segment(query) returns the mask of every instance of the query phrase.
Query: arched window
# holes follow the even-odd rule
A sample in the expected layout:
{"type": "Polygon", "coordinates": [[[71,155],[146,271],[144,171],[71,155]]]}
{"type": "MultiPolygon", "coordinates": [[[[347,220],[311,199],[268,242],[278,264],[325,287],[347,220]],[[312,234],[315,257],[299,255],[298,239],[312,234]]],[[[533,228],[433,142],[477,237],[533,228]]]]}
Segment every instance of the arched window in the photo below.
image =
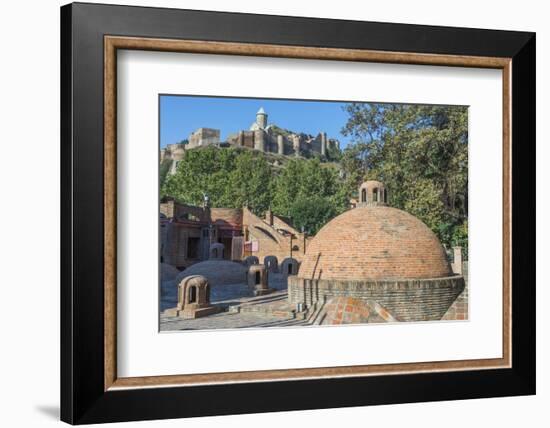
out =
{"type": "Polygon", "coordinates": [[[288,266],[288,274],[292,274],[292,263],[289,263],[288,266]]]}
{"type": "Polygon", "coordinates": [[[373,202],[378,202],[378,188],[373,188],[373,202]]]}
{"type": "Polygon", "coordinates": [[[259,271],[258,270],[255,274],[255,284],[257,285],[261,283],[261,276],[259,271]]]}
{"type": "Polygon", "coordinates": [[[189,303],[195,303],[197,298],[197,291],[195,286],[191,286],[189,290],[189,303]]]}
{"type": "Polygon", "coordinates": [[[367,202],[367,194],[366,189],[362,189],[361,192],[361,202],[367,202]]]}

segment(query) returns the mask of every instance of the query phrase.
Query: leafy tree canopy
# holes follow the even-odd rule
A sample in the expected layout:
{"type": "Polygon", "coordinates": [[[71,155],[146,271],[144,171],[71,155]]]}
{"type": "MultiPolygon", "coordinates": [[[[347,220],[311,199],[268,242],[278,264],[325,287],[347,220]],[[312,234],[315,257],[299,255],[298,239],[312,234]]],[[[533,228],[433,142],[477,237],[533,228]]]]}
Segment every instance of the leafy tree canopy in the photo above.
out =
{"type": "Polygon", "coordinates": [[[298,230],[302,230],[310,235],[314,235],[322,227],[338,214],[335,204],[328,198],[324,198],[316,195],[310,196],[306,196],[300,195],[290,206],[289,211],[294,225],[298,230]]]}
{"type": "Polygon", "coordinates": [[[213,207],[224,207],[237,208],[247,206],[258,215],[262,215],[270,207],[275,214],[291,218],[297,227],[313,234],[336,214],[344,211],[349,204],[349,196],[335,166],[321,163],[319,159],[292,159],[285,163],[277,175],[262,153],[244,149],[228,148],[220,149],[212,146],[206,148],[186,151],[175,174],[167,177],[161,190],[161,196],[170,196],[181,202],[193,205],[202,205],[204,194],[208,194],[213,207]],[[314,203],[312,208],[306,207],[306,203],[314,203]],[[311,215],[311,220],[306,219],[311,215]]]}
{"type": "MultiPolygon", "coordinates": [[[[344,211],[349,205],[349,193],[346,189],[345,184],[339,177],[337,169],[333,166],[328,164],[322,164],[319,159],[306,160],[302,159],[293,159],[287,163],[275,181],[275,188],[273,198],[273,211],[279,215],[294,217],[297,213],[297,206],[304,207],[303,203],[296,205],[299,201],[325,201],[325,206],[330,204],[332,212],[338,214],[344,211]]],[[[307,229],[308,233],[317,233],[318,227],[307,229]]]]}
{"type": "Polygon", "coordinates": [[[188,150],[178,165],[176,173],[166,179],[161,191],[161,196],[170,196],[181,202],[193,205],[202,205],[204,194],[209,196],[212,206],[219,207],[239,208],[243,206],[249,206],[255,213],[262,213],[268,208],[271,197],[272,173],[270,166],[264,158],[251,151],[241,151],[231,148],[222,150],[212,146],[198,150],[188,150]]]}
{"type": "Polygon", "coordinates": [[[334,162],[338,162],[340,161],[342,157],[342,153],[339,148],[334,145],[329,144],[326,150],[326,159],[329,161],[334,162]]]}
{"type": "Polygon", "coordinates": [[[467,107],[462,107],[352,103],[344,107],[350,118],[341,132],[352,138],[352,143],[343,151],[341,164],[349,182],[358,183],[365,179],[375,179],[384,181],[390,190],[391,205],[409,212],[424,221],[439,237],[448,246],[462,244],[467,240],[468,190],[468,134],[467,107]]]}

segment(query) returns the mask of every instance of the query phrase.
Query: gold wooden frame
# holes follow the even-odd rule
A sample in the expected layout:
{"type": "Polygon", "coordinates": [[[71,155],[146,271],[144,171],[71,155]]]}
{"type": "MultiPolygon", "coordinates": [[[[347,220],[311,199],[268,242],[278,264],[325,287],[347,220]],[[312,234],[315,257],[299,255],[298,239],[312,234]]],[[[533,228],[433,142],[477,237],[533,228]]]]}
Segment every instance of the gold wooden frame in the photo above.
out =
{"type": "Polygon", "coordinates": [[[511,368],[511,268],[511,185],[512,181],[511,160],[511,58],[506,58],[390,52],[361,50],[220,42],[105,36],[104,41],[104,292],[104,391],[113,389],[174,386],[189,386],[205,384],[291,380],[314,378],[356,377],[374,375],[504,368],[511,368]],[[116,373],[116,146],[116,53],[118,49],[271,57],[428,65],[454,66],[501,69],[503,84],[503,219],[503,358],[373,365],[217,373],[119,378],[116,373]]]}

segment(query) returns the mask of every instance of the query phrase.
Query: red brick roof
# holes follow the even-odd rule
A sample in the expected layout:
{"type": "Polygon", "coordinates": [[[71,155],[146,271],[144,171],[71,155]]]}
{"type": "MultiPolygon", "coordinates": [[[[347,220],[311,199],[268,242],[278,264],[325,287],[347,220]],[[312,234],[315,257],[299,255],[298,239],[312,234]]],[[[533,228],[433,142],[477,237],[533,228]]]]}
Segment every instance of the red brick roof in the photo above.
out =
{"type": "Polygon", "coordinates": [[[366,206],[350,210],[335,218],[322,228],[309,245],[298,274],[301,278],[343,279],[347,280],[358,279],[405,279],[436,278],[448,276],[452,273],[443,248],[435,234],[420,220],[404,211],[386,206],[366,206]]]}
{"type": "Polygon", "coordinates": [[[348,297],[334,297],[328,301],[324,308],[320,324],[325,325],[355,324],[368,323],[371,315],[371,308],[367,302],[360,299],[348,297]]]}

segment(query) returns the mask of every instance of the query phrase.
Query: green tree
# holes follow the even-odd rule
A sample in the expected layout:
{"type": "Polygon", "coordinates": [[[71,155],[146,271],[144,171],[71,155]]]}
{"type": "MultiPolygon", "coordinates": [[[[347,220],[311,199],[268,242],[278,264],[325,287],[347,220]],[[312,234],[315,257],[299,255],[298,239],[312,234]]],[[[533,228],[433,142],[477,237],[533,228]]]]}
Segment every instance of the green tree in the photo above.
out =
{"type": "Polygon", "coordinates": [[[312,235],[316,234],[320,228],[337,215],[337,211],[335,206],[330,199],[323,198],[315,195],[307,197],[305,196],[300,196],[294,201],[290,207],[290,213],[294,226],[299,230],[304,230],[307,234],[312,235]]]}
{"type": "Polygon", "coordinates": [[[159,169],[159,178],[161,189],[163,185],[171,166],[172,160],[168,159],[164,159],[160,164],[159,169]]]}
{"type": "Polygon", "coordinates": [[[179,164],[175,174],[167,177],[161,189],[161,196],[170,196],[181,202],[193,205],[202,205],[204,194],[208,194],[213,207],[239,208],[247,205],[256,215],[261,215],[270,207],[275,214],[291,218],[295,226],[311,234],[315,233],[334,216],[346,210],[349,204],[350,188],[340,177],[338,168],[333,164],[321,163],[320,159],[293,159],[285,163],[281,167],[273,168],[268,162],[265,154],[255,151],[232,148],[205,147],[207,148],[188,150],[179,164]]]}
{"type": "Polygon", "coordinates": [[[230,173],[234,165],[236,154],[233,150],[219,150],[214,147],[208,147],[204,149],[186,151],[184,157],[179,163],[175,174],[167,177],[161,191],[161,196],[170,196],[181,202],[193,205],[202,205],[204,194],[208,194],[214,206],[222,206],[228,198],[226,191],[228,186],[230,173]]]}
{"type": "Polygon", "coordinates": [[[226,192],[231,196],[233,206],[239,207],[246,206],[258,215],[262,214],[270,207],[272,196],[272,178],[273,174],[269,165],[265,158],[254,152],[247,151],[240,154],[235,160],[234,169],[230,172],[229,187],[226,192]]]}
{"type": "Polygon", "coordinates": [[[464,252],[463,252],[465,259],[468,259],[468,223],[466,220],[463,224],[455,228],[451,239],[453,246],[460,246],[463,248],[464,252]]]}
{"type": "Polygon", "coordinates": [[[261,214],[268,208],[271,197],[272,179],[272,173],[269,165],[265,159],[252,152],[238,150],[233,148],[221,149],[212,146],[202,149],[186,151],[183,159],[179,162],[177,171],[174,175],[167,177],[161,191],[161,196],[170,196],[181,202],[193,205],[202,205],[204,194],[209,195],[212,207],[220,207],[239,208],[247,204],[255,213],[261,214]]]}
{"type": "Polygon", "coordinates": [[[420,179],[416,185],[410,186],[408,198],[404,202],[404,209],[415,216],[422,219],[426,225],[435,231],[438,231],[442,220],[445,216],[443,203],[440,197],[441,191],[435,186],[433,182],[427,179],[420,179]]]}
{"type": "Polygon", "coordinates": [[[339,148],[334,145],[330,144],[329,144],[326,150],[326,159],[329,161],[334,162],[338,162],[340,161],[342,157],[342,153],[339,148]]]}
{"type": "Polygon", "coordinates": [[[337,168],[329,164],[322,164],[319,159],[294,159],[286,163],[285,167],[276,178],[274,185],[272,210],[277,214],[291,217],[294,224],[299,227],[303,226],[307,228],[308,233],[313,234],[331,218],[347,209],[349,205],[349,193],[345,184],[339,177],[337,168]],[[314,215],[311,222],[305,222],[306,215],[314,215]],[[306,207],[307,203],[313,204],[310,209],[306,207]],[[319,209],[319,213],[314,212],[319,209]]]}
{"type": "Polygon", "coordinates": [[[410,212],[417,216],[433,230],[445,244],[451,246],[456,230],[462,228],[467,220],[468,196],[468,140],[467,107],[460,107],[352,103],[345,106],[349,119],[342,131],[344,135],[350,136],[353,142],[343,151],[341,164],[349,183],[357,184],[364,179],[380,179],[389,186],[392,205],[410,212]]]}

